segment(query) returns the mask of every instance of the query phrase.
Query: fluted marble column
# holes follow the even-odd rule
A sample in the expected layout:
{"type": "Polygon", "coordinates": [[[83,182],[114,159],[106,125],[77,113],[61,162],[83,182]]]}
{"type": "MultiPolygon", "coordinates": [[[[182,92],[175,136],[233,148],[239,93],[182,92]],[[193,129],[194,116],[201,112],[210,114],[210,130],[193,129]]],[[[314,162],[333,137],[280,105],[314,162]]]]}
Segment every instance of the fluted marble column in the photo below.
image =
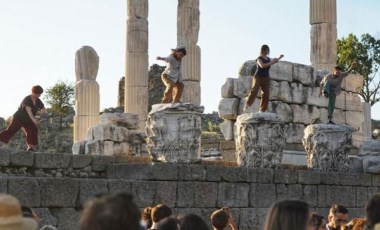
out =
{"type": "Polygon", "coordinates": [[[336,41],[337,39],[337,15],[336,0],[310,0],[310,14],[311,36],[311,48],[310,57],[312,65],[316,70],[325,69],[330,71],[336,65],[337,53],[336,41]]]}
{"type": "Polygon", "coordinates": [[[85,140],[87,135],[87,129],[99,123],[100,101],[99,86],[96,80],[96,78],[99,66],[99,58],[95,50],[91,47],[87,46],[84,46],[76,52],[75,61],[76,82],[75,87],[75,106],[74,129],[74,142],[78,141],[85,140]]]}
{"type": "Polygon", "coordinates": [[[127,13],[128,17],[127,20],[126,51],[125,87],[125,95],[124,102],[125,112],[138,114],[140,119],[140,129],[145,128],[145,122],[148,112],[148,19],[147,21],[148,13],[148,0],[127,0],[128,5],[127,8],[127,13]]]}
{"type": "Polygon", "coordinates": [[[201,100],[201,90],[200,86],[201,76],[201,48],[197,45],[200,25],[199,20],[200,13],[199,8],[199,0],[178,0],[177,19],[177,46],[182,45],[186,46],[187,54],[182,61],[182,77],[185,87],[182,98],[182,102],[195,104],[200,106],[201,100]]]}

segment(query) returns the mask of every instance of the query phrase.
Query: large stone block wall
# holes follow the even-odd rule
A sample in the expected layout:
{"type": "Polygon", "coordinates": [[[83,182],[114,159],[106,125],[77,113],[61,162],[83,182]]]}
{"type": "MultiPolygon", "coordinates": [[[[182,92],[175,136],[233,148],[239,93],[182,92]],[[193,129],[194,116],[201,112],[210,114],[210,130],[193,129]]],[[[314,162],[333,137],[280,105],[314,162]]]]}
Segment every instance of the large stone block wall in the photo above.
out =
{"type": "Polygon", "coordinates": [[[251,169],[227,166],[204,162],[199,164],[137,163],[132,158],[103,156],[97,156],[33,153],[10,153],[0,152],[0,191],[12,194],[19,198],[23,204],[33,207],[42,218],[44,223],[56,225],[61,230],[69,229],[73,230],[78,229],[78,221],[83,202],[97,194],[120,191],[124,191],[132,194],[139,208],[158,203],[164,203],[173,208],[175,214],[181,214],[194,213],[200,215],[209,223],[209,217],[215,209],[227,206],[231,209],[240,229],[262,229],[267,210],[276,200],[295,198],[307,201],[315,210],[326,216],[330,204],[339,203],[348,207],[350,218],[364,216],[363,208],[366,201],[375,193],[380,191],[380,174],[323,173],[304,170],[291,170],[251,169]],[[55,174],[45,170],[73,170],[77,168],[90,167],[92,171],[100,173],[93,177],[83,178],[69,174],[55,174]],[[32,171],[44,172],[46,173],[28,173],[32,171]]]}
{"type": "MultiPolygon", "coordinates": [[[[307,125],[315,123],[323,123],[327,122],[327,111],[328,99],[324,97],[319,97],[319,83],[321,79],[329,71],[314,71],[313,67],[285,61],[281,61],[277,64],[272,66],[270,70],[271,79],[270,98],[269,106],[267,111],[277,113],[283,118],[286,123],[286,133],[288,133],[287,144],[286,150],[303,150],[302,143],[303,130],[307,125]]],[[[252,82],[253,76],[256,70],[256,61],[250,60],[244,63],[240,69],[238,78],[228,78],[222,87],[221,92],[222,99],[219,104],[219,115],[224,121],[220,127],[223,134],[226,140],[234,140],[233,129],[237,116],[245,112],[258,112],[260,101],[260,91],[257,97],[259,97],[251,107],[250,111],[243,111],[244,104],[252,86],[252,82]]],[[[360,90],[362,82],[362,76],[350,74],[343,82],[341,94],[337,97],[333,120],[337,123],[350,125],[356,130],[353,136],[354,146],[358,147],[362,144],[364,137],[362,127],[364,120],[360,97],[354,93],[360,90]]]]}

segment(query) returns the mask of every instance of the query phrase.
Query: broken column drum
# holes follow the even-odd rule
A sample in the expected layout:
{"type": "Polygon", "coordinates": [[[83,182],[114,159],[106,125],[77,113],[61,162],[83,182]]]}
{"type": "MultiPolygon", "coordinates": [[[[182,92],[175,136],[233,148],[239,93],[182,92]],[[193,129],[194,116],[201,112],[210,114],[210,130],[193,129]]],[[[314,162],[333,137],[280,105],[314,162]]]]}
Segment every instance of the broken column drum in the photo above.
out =
{"type": "Polygon", "coordinates": [[[239,115],[235,124],[235,132],[236,154],[238,165],[253,168],[276,168],[281,164],[282,158],[282,152],[286,144],[286,135],[284,132],[285,124],[281,118],[275,113],[244,113],[246,114],[239,115]]]}
{"type": "Polygon", "coordinates": [[[192,104],[177,104],[156,104],[152,106],[152,110],[148,116],[146,125],[147,145],[148,150],[154,161],[170,162],[175,163],[189,163],[200,160],[200,146],[201,124],[201,116],[205,107],[192,104]]]}

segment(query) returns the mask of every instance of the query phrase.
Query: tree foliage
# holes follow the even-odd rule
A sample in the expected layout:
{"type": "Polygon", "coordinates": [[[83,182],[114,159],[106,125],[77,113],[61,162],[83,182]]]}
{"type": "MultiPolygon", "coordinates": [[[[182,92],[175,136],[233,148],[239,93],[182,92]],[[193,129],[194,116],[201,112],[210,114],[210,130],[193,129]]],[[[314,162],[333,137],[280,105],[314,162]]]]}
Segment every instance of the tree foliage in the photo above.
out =
{"type": "Polygon", "coordinates": [[[49,88],[46,90],[46,94],[44,98],[46,102],[50,107],[49,110],[54,116],[58,117],[60,127],[62,127],[62,122],[63,118],[73,111],[74,99],[74,87],[70,82],[70,84],[66,82],[60,81],[58,81],[53,87],[49,88]]]}
{"type": "Polygon", "coordinates": [[[379,77],[380,57],[380,40],[375,38],[368,34],[361,35],[360,40],[353,34],[349,34],[346,38],[344,37],[337,40],[337,46],[338,64],[342,66],[347,69],[353,61],[356,61],[356,65],[353,69],[354,72],[359,74],[364,77],[363,84],[363,89],[358,93],[363,99],[366,102],[371,104],[371,106],[380,101],[380,81],[379,77]]]}

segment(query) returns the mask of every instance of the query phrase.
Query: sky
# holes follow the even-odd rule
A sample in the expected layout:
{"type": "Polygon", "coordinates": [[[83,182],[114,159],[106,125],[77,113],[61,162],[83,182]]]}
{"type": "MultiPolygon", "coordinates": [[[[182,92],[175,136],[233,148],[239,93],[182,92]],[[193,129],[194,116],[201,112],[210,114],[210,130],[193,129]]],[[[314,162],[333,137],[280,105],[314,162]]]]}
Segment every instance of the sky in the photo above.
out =
{"type": "MultiPolygon", "coordinates": [[[[126,0],[0,0],[0,94],[2,99],[0,103],[0,117],[9,117],[16,111],[22,99],[30,93],[31,86],[38,84],[48,89],[60,80],[75,84],[75,52],[84,45],[92,46],[97,52],[100,58],[100,64],[97,80],[100,86],[100,109],[116,107],[118,81],[124,75],[125,69],[126,0]]],[[[269,44],[273,56],[284,54],[283,60],[310,65],[310,45],[309,0],[200,0],[200,30],[198,44],[201,48],[201,85],[202,91],[201,102],[207,112],[218,111],[221,87],[227,78],[237,78],[240,65],[246,61],[256,58],[262,44],[269,44]]],[[[149,0],[149,64],[165,64],[154,59],[158,56],[167,56],[176,45],[177,0],[149,0]]],[[[365,32],[380,38],[380,0],[337,0],[338,13],[337,17],[338,39],[351,33],[359,36],[365,32]]],[[[380,102],[372,107],[372,118],[380,120],[380,102]]]]}

